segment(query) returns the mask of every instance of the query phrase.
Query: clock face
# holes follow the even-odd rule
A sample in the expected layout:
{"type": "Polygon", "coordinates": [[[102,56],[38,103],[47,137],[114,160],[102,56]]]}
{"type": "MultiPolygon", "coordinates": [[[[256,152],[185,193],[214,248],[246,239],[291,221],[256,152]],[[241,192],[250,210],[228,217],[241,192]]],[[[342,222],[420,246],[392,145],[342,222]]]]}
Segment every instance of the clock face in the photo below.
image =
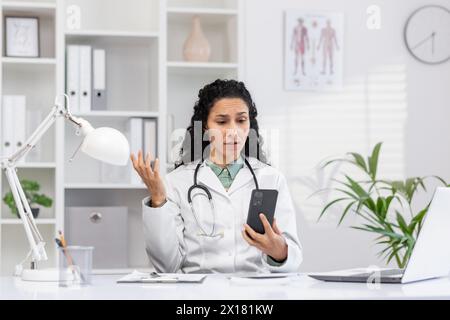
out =
{"type": "Polygon", "coordinates": [[[406,45],[410,53],[417,59],[422,62],[430,64],[437,64],[442,63],[450,59],[450,10],[440,6],[431,5],[417,9],[409,18],[405,27],[404,34],[406,45]]]}

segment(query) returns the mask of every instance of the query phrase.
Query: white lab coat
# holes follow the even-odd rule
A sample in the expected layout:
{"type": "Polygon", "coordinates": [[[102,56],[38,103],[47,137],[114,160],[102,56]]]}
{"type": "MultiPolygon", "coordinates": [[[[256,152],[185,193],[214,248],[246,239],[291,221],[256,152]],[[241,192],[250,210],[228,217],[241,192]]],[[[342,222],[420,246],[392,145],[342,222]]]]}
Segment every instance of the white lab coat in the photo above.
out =
{"type": "MultiPolygon", "coordinates": [[[[188,188],[193,185],[193,175],[199,160],[179,167],[165,176],[164,182],[168,201],[160,208],[153,208],[148,205],[149,197],[143,199],[143,220],[146,249],[150,260],[158,272],[208,273],[213,272],[229,273],[240,272],[297,272],[302,260],[302,250],[296,229],[296,215],[285,177],[276,169],[253,158],[248,159],[254,171],[261,189],[277,189],[279,193],[275,213],[277,224],[285,237],[288,247],[288,258],[281,264],[277,264],[258,249],[248,244],[242,236],[243,225],[246,221],[252,191],[255,185],[250,171],[246,165],[240,169],[227,192],[218,178],[204,162],[198,172],[198,183],[207,186],[212,195],[216,214],[216,233],[223,232],[223,236],[212,238],[200,235],[200,230],[196,222],[187,199],[188,188]]],[[[193,204],[203,229],[209,233],[213,226],[213,217],[210,205],[204,192],[197,188],[192,191],[193,204]]]]}

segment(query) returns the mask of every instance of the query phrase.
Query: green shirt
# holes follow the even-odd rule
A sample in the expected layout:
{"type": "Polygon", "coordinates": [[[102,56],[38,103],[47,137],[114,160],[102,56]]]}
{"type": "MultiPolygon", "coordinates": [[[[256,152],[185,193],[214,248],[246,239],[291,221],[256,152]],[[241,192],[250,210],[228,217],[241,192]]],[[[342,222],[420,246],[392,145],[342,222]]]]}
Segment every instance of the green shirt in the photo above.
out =
{"type": "Polygon", "coordinates": [[[238,159],[230,163],[225,167],[224,168],[212,162],[210,159],[206,159],[205,163],[209,166],[219,179],[225,189],[229,189],[234,179],[239,171],[243,166],[243,161],[242,157],[239,157],[238,159]]]}

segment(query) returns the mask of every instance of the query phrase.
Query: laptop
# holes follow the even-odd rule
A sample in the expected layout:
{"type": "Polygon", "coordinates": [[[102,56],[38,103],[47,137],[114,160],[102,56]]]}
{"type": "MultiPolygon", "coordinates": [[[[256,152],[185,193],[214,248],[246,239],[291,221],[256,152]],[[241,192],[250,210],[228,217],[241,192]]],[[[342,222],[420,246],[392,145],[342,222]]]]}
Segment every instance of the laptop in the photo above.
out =
{"type": "Polygon", "coordinates": [[[372,282],[375,280],[381,283],[407,283],[429,279],[449,276],[450,268],[450,188],[440,187],[436,190],[428,211],[424,219],[421,231],[418,236],[410,258],[405,269],[387,269],[371,270],[364,268],[344,270],[320,273],[308,274],[308,276],[318,280],[340,282],[372,282]]]}

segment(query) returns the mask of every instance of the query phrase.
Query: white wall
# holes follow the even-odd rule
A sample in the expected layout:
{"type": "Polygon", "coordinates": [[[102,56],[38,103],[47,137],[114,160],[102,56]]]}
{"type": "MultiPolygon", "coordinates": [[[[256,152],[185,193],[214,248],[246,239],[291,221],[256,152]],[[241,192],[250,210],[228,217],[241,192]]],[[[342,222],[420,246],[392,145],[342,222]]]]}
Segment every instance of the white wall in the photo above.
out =
{"type": "MultiPolygon", "coordinates": [[[[429,2],[424,0],[313,0],[245,0],[245,80],[255,99],[259,112],[260,126],[265,129],[276,129],[280,143],[278,153],[274,154],[276,163],[290,179],[291,189],[298,211],[298,227],[305,254],[303,270],[324,270],[376,264],[383,265],[375,256],[378,248],[372,245],[373,236],[346,226],[359,222],[350,216],[346,225],[336,229],[336,215],[319,223],[314,222],[324,204],[306,197],[312,192],[296,182],[300,178],[318,180],[314,166],[326,156],[340,154],[350,151],[358,151],[366,154],[377,141],[385,141],[382,159],[382,175],[391,178],[400,178],[405,176],[435,174],[450,180],[450,128],[448,124],[450,95],[450,62],[436,66],[423,65],[409,55],[403,41],[403,30],[406,20],[412,11],[429,2]],[[298,9],[343,12],[345,16],[344,47],[344,88],[339,92],[305,93],[283,91],[283,33],[284,13],[285,9],[298,9]],[[373,4],[380,5],[382,12],[382,30],[371,31],[366,28],[366,8],[373,4]]],[[[436,0],[432,2],[450,7],[450,0],[436,0]]],[[[423,204],[430,195],[422,197],[418,204],[423,204]]]]}

